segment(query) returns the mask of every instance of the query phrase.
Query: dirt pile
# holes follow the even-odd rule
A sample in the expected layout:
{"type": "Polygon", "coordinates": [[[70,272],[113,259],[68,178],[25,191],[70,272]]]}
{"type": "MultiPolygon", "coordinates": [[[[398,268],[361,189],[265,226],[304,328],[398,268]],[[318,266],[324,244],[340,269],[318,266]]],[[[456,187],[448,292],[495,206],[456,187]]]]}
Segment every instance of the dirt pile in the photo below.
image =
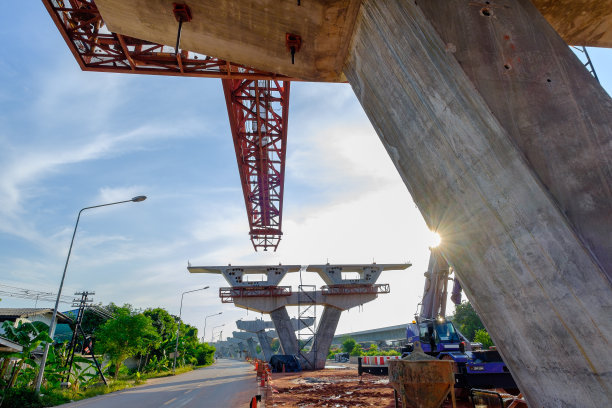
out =
{"type": "Polygon", "coordinates": [[[290,408],[326,407],[332,408],[369,407],[394,408],[393,389],[388,383],[388,378],[364,374],[361,383],[356,369],[333,369],[284,374],[272,374],[272,389],[267,398],[266,403],[267,408],[277,407],[290,408]]]}

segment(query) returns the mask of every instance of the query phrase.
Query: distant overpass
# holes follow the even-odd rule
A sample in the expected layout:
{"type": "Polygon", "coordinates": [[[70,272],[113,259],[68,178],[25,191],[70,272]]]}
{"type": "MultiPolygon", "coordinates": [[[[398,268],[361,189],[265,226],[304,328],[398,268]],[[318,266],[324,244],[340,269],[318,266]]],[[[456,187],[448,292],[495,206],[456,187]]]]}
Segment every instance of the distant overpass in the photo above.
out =
{"type": "Polygon", "coordinates": [[[368,341],[375,342],[399,340],[406,340],[406,330],[408,323],[391,326],[368,330],[341,334],[338,334],[333,337],[332,345],[340,345],[345,337],[352,337],[357,343],[368,342],[368,341]]]}

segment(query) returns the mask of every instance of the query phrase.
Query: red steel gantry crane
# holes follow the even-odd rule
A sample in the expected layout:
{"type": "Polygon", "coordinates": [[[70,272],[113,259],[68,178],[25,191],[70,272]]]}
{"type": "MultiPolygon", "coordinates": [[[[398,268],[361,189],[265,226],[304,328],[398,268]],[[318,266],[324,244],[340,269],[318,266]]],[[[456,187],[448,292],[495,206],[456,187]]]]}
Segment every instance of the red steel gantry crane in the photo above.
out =
{"type": "Polygon", "coordinates": [[[93,0],[42,0],[45,6],[82,70],[88,71],[217,78],[222,79],[230,124],[249,223],[251,240],[255,250],[277,249],[281,238],[284,178],[290,83],[291,78],[276,74],[262,71],[216,58],[111,32],[107,28],[93,0]]]}

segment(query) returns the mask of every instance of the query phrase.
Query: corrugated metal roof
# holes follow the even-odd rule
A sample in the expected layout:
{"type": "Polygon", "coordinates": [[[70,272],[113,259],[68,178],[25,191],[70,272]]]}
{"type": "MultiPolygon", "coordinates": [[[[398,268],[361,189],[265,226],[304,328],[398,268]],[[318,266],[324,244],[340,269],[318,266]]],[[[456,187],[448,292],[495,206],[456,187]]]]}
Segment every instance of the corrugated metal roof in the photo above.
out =
{"type": "Polygon", "coordinates": [[[21,352],[23,348],[22,347],[21,345],[10,340],[0,336],[0,351],[5,352],[21,352]]]}
{"type": "MultiPolygon", "coordinates": [[[[53,314],[53,309],[49,308],[0,308],[0,321],[11,320],[15,320],[19,318],[27,318],[31,316],[50,314],[53,314]]],[[[57,315],[57,319],[59,323],[71,323],[72,321],[69,317],[58,311],[57,315]]]]}

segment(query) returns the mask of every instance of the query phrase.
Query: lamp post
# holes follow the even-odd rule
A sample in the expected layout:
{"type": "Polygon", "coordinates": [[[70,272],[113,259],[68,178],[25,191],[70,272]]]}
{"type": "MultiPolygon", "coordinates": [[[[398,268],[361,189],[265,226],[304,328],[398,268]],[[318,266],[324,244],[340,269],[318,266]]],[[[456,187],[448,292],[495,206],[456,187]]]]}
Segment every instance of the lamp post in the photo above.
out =
{"type": "Polygon", "coordinates": [[[212,314],[205,317],[205,321],[203,337],[203,342],[205,342],[206,332],[207,318],[218,315],[222,314],[222,312],[217,313],[213,314],[212,314]]]}
{"type": "Polygon", "coordinates": [[[179,335],[180,326],[181,322],[182,308],[183,298],[185,294],[198,291],[204,290],[209,288],[209,286],[206,286],[203,288],[187,291],[182,293],[180,307],[179,316],[176,335],[176,341],[174,357],[173,364],[173,373],[175,373],[176,362],[177,358],[178,349],[179,335]]]}
{"type": "Polygon", "coordinates": [[[213,327],[212,332],[211,338],[211,342],[214,342],[214,330],[217,328],[222,327],[226,324],[223,324],[213,327]]]}
{"type": "MultiPolygon", "coordinates": [[[[147,196],[137,196],[132,199],[104,204],[87,207],[81,209],[78,214],[73,233],[60,284],[53,312],[49,329],[49,337],[53,339],[56,327],[56,319],[61,295],[68,265],[77,229],[82,212],[86,210],[96,208],[131,202],[141,202],[146,200],[147,196]]],[[[50,343],[47,343],[45,346],[39,370],[36,381],[35,388],[36,394],[40,393],[41,384],[43,379],[44,371],[48,354],[50,343]]]]}

